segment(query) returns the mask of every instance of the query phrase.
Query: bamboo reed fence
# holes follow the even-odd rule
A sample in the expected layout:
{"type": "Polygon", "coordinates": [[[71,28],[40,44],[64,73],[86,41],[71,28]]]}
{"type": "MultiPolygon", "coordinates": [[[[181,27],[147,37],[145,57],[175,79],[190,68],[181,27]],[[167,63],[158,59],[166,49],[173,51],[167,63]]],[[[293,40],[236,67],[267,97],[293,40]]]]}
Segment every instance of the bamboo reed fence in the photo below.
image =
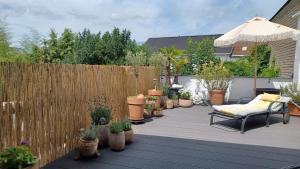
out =
{"type": "MultiPolygon", "coordinates": [[[[132,71],[133,67],[90,65],[41,64],[0,63],[0,103],[3,103],[0,107],[0,151],[9,146],[16,146],[23,140],[28,140],[33,151],[39,158],[39,162],[36,166],[36,168],[40,167],[62,156],[70,151],[75,149],[78,143],[79,132],[80,128],[84,128],[90,125],[90,108],[94,105],[103,102],[111,108],[113,113],[113,119],[117,120],[125,117],[128,112],[126,101],[126,96],[135,95],[135,77],[132,71]]],[[[153,84],[152,80],[155,78],[159,79],[159,72],[153,67],[139,67],[138,88],[139,93],[146,94],[148,88],[153,88],[153,84]]]]}

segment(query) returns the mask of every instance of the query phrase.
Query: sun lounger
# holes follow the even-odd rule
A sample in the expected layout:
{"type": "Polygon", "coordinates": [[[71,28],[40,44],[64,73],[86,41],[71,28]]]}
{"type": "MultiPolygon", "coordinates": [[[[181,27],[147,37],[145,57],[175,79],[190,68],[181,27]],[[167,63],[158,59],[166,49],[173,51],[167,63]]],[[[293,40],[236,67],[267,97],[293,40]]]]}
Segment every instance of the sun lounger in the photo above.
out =
{"type": "Polygon", "coordinates": [[[289,117],[287,109],[287,104],[291,99],[288,97],[283,97],[278,95],[268,94],[263,94],[259,95],[254,99],[247,104],[243,104],[221,105],[217,105],[211,106],[215,109],[212,113],[208,113],[211,115],[210,121],[210,125],[214,125],[213,118],[215,116],[222,118],[231,119],[237,119],[242,120],[241,127],[241,133],[244,133],[245,130],[244,130],[246,122],[250,117],[255,116],[262,115],[266,115],[266,126],[269,127],[269,122],[271,113],[272,114],[282,114],[283,116],[283,123],[286,124],[289,122],[289,117]]]}

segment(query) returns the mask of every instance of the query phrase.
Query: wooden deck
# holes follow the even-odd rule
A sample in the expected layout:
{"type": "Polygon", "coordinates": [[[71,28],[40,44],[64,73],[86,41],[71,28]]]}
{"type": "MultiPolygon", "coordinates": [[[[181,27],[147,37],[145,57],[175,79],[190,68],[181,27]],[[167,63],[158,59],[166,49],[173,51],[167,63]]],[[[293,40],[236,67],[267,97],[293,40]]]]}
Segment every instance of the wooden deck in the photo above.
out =
{"type": "Polygon", "coordinates": [[[114,152],[107,148],[101,150],[101,157],[79,161],[74,161],[73,159],[77,152],[72,152],[66,156],[57,160],[45,167],[45,169],[126,169],[130,168],[139,169],[191,169],[195,168],[199,169],[203,168],[216,169],[258,169],[262,168],[271,169],[278,169],[292,165],[300,164],[300,134],[299,130],[300,126],[300,118],[292,118],[291,123],[287,125],[283,125],[278,117],[273,117],[272,122],[269,128],[264,127],[263,122],[260,118],[250,120],[245,134],[241,134],[237,131],[239,122],[229,120],[219,123],[228,127],[216,125],[217,126],[209,126],[209,117],[207,113],[212,110],[209,107],[196,106],[186,109],[181,108],[165,111],[165,116],[160,118],[156,118],[144,124],[134,126],[134,129],[137,134],[133,143],[127,146],[125,150],[121,152],[114,152]]]}

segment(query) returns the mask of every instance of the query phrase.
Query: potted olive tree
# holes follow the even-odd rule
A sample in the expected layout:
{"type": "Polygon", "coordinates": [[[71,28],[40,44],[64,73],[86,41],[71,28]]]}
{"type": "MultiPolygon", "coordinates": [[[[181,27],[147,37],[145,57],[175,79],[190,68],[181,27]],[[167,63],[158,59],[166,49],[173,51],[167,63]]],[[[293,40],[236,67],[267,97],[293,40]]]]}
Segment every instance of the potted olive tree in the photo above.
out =
{"type": "Polygon", "coordinates": [[[191,93],[189,91],[185,90],[180,90],[179,93],[179,106],[184,107],[191,107],[192,105],[191,93]]]}
{"type": "Polygon", "coordinates": [[[125,134],[123,128],[123,123],[121,122],[113,122],[110,126],[109,141],[109,145],[111,149],[111,150],[116,151],[122,151],[125,147],[125,134]]]}
{"type": "Polygon", "coordinates": [[[228,87],[232,77],[232,73],[228,69],[224,67],[222,63],[220,64],[216,64],[212,62],[203,65],[202,69],[198,73],[198,77],[200,81],[200,83],[207,88],[210,98],[210,103],[213,105],[220,105],[224,103],[224,101],[225,93],[228,87]]]}
{"type": "Polygon", "coordinates": [[[79,157],[76,157],[77,160],[83,157],[90,157],[95,155],[97,156],[101,155],[98,152],[97,148],[98,146],[98,141],[96,128],[97,128],[96,126],[92,125],[91,127],[84,130],[80,138],[79,143],[79,148],[78,146],[79,152],[79,157]]]}
{"type": "Polygon", "coordinates": [[[111,110],[111,109],[105,106],[100,105],[100,106],[95,107],[95,108],[91,113],[92,124],[96,126],[97,134],[99,142],[99,147],[103,147],[103,146],[107,145],[108,141],[109,125],[110,120],[112,119],[111,110]]]}
{"type": "Polygon", "coordinates": [[[145,66],[147,62],[147,57],[145,52],[142,51],[137,53],[128,52],[125,59],[127,64],[128,65],[133,66],[133,73],[135,77],[135,96],[128,96],[127,98],[127,102],[129,110],[129,119],[133,121],[141,121],[145,118],[143,117],[144,111],[144,109],[145,99],[143,94],[138,94],[138,87],[139,67],[141,66],[145,66]]]}
{"type": "Polygon", "coordinates": [[[122,123],[123,123],[123,128],[125,136],[125,144],[128,144],[132,142],[133,141],[134,133],[131,126],[132,125],[130,121],[126,118],[127,119],[124,119],[122,123]]]}
{"type": "Polygon", "coordinates": [[[29,144],[22,144],[22,145],[14,147],[10,147],[3,150],[5,151],[0,152],[0,168],[3,169],[24,169],[22,168],[29,169],[31,168],[37,163],[38,159],[34,154],[33,156],[33,154],[28,145],[29,144]]]}
{"type": "Polygon", "coordinates": [[[282,87],[282,91],[283,95],[290,97],[292,100],[288,105],[289,115],[300,116],[300,84],[293,83],[283,88],[282,87]]]}

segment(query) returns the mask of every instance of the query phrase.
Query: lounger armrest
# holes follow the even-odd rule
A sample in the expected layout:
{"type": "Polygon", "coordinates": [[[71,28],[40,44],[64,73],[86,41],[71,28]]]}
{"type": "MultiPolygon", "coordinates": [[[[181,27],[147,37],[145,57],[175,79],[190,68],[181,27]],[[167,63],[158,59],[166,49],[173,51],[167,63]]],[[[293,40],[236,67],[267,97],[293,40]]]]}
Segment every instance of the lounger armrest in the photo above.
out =
{"type": "Polygon", "coordinates": [[[246,97],[242,97],[238,100],[237,104],[239,104],[243,101],[247,100],[248,101],[249,100],[250,101],[254,98],[246,97]]]}
{"type": "Polygon", "coordinates": [[[282,110],[284,108],[285,104],[285,102],[276,101],[272,101],[268,107],[268,112],[273,113],[274,111],[273,112],[272,107],[275,103],[279,103],[279,105],[277,105],[281,107],[280,108],[279,110],[282,110]]]}

